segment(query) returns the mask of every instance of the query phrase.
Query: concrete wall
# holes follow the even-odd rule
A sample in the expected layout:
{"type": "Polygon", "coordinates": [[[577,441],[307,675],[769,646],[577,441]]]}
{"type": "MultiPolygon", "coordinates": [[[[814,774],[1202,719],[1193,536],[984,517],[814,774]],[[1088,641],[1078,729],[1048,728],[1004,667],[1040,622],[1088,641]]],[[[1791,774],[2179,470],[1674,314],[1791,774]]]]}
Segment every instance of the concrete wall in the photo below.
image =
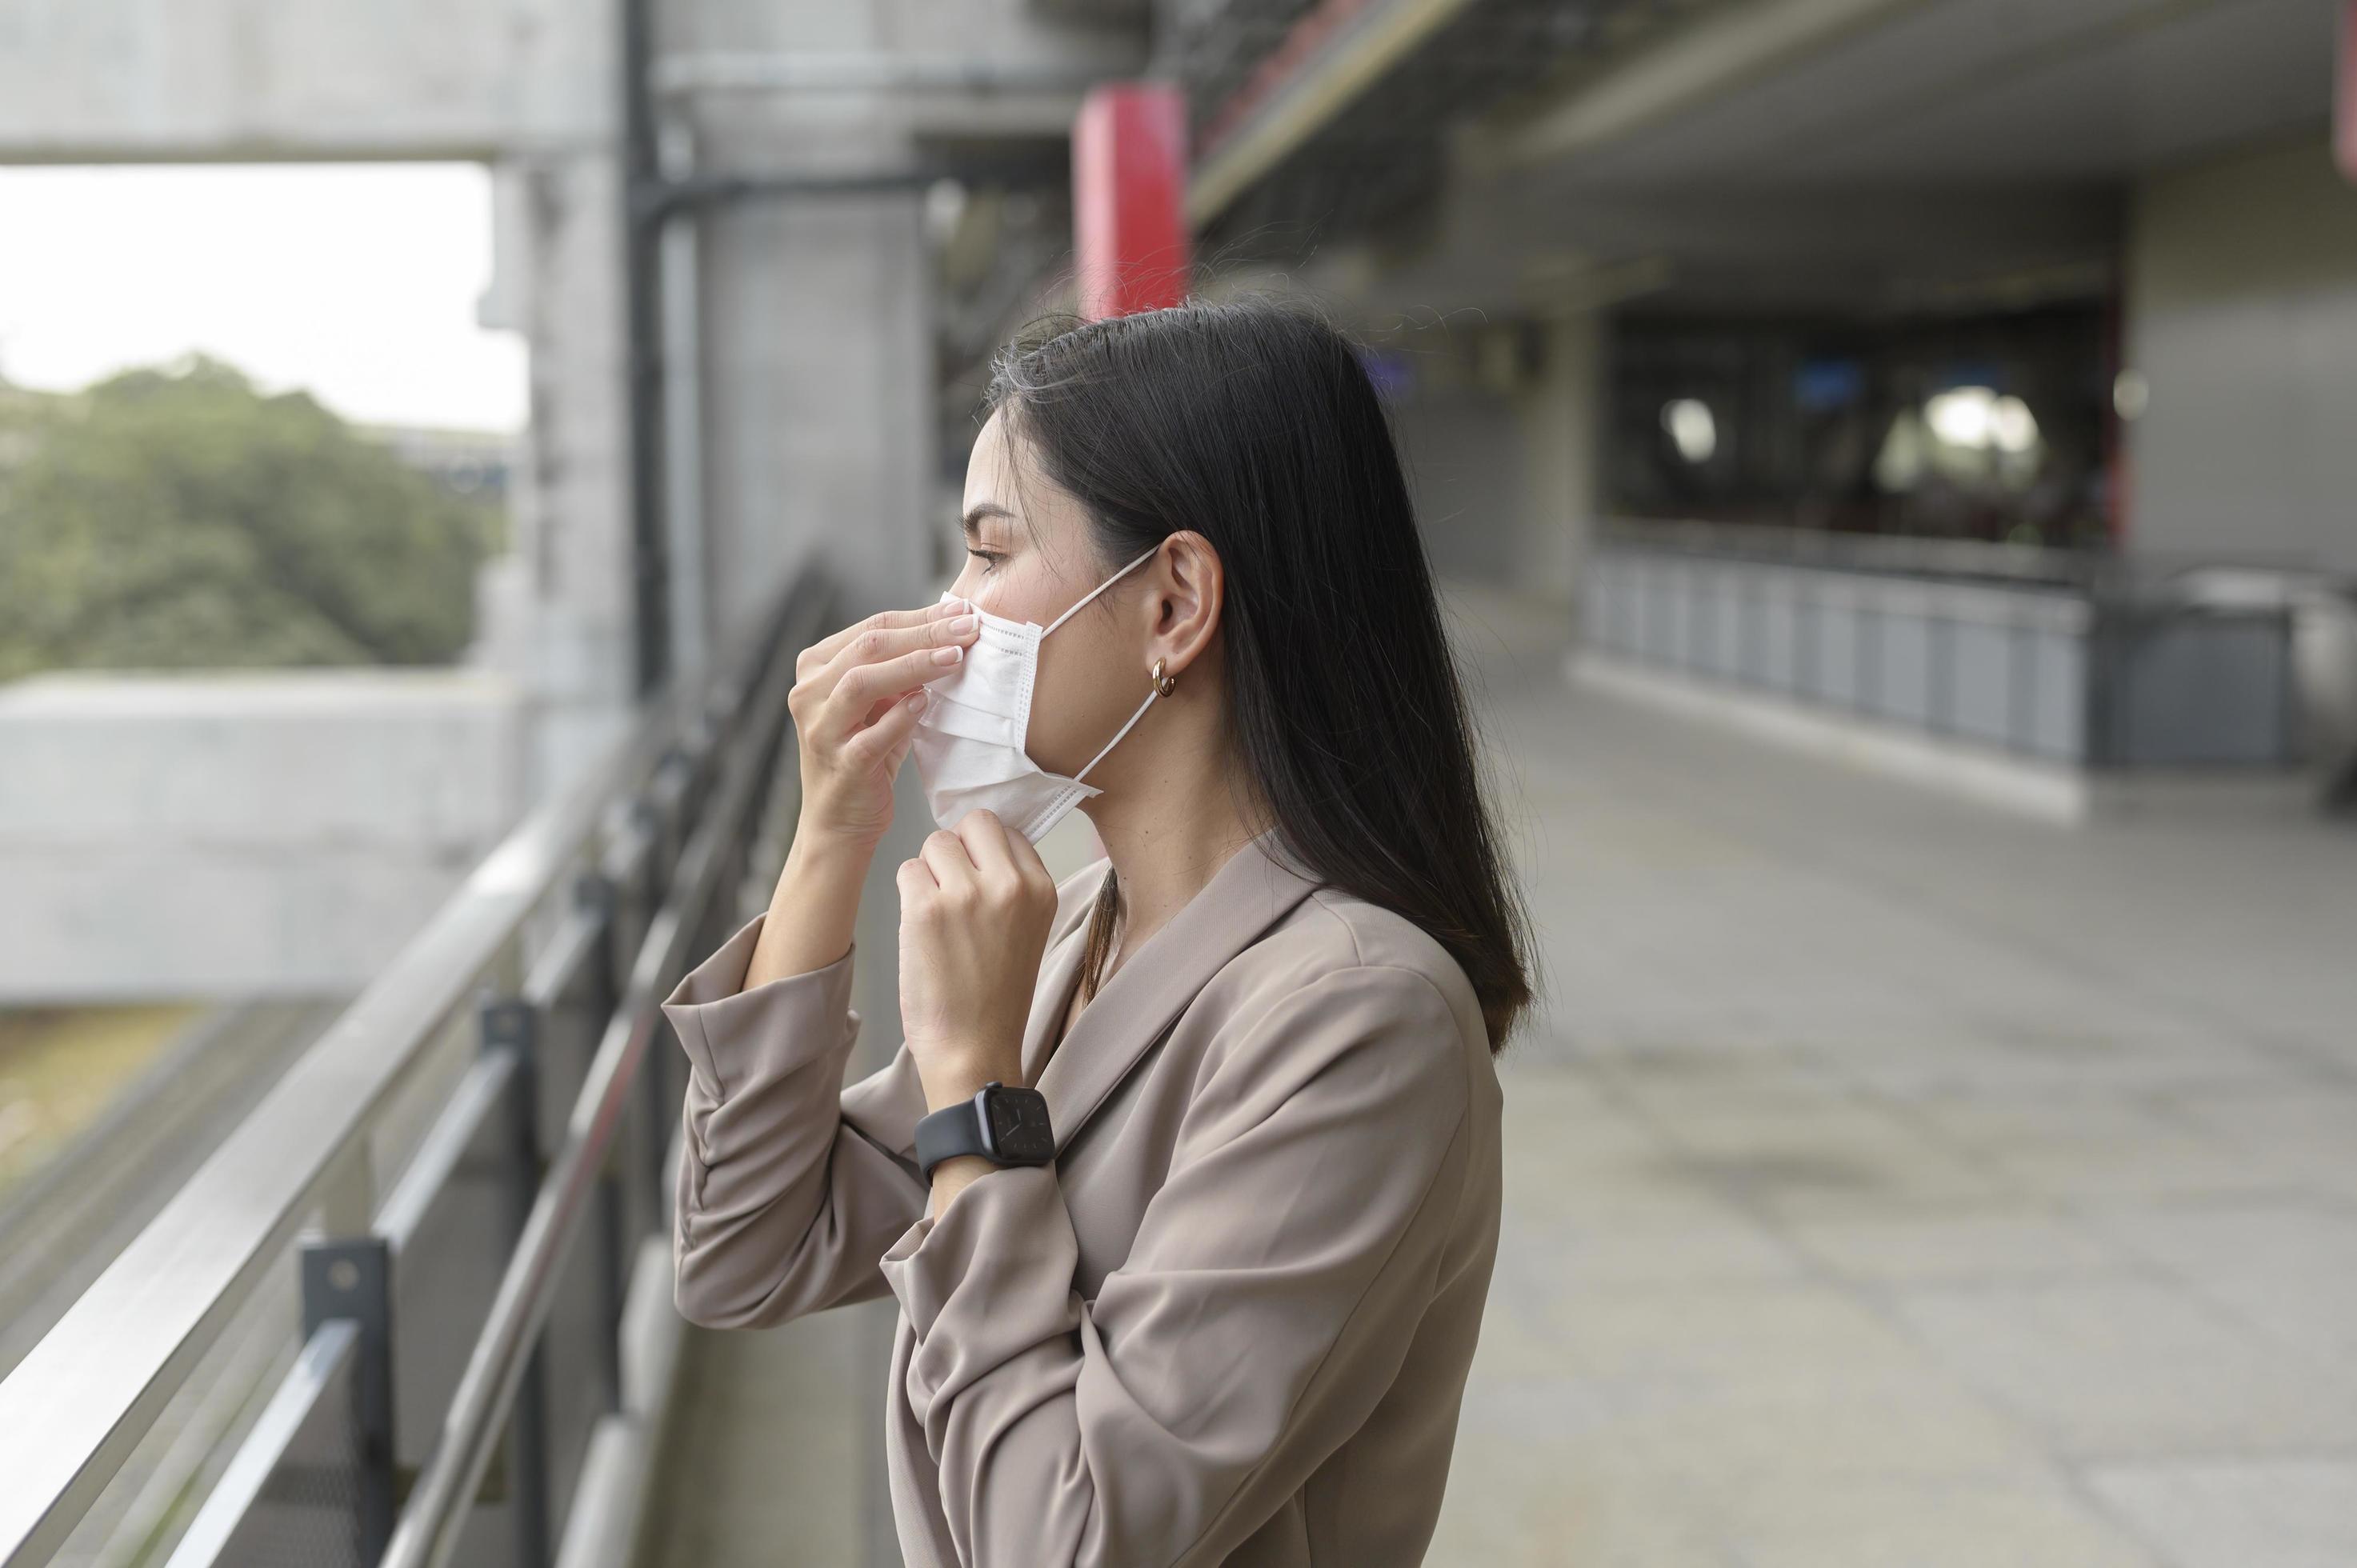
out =
{"type": "Polygon", "coordinates": [[[1582,313],[1524,328],[1512,323],[1420,342],[1400,339],[1415,367],[1413,386],[1394,408],[1394,418],[1419,521],[1436,571],[1459,580],[1503,586],[1571,603],[1596,508],[1602,357],[1601,318],[1582,313]]]}
{"type": "Polygon", "coordinates": [[[521,813],[525,803],[524,709],[516,686],[498,678],[447,672],[307,671],[187,677],[43,676],[0,687],[0,1005],[103,1000],[348,993],[382,966],[521,813]]]}
{"type": "Polygon", "coordinates": [[[2129,430],[2133,473],[2128,539],[2141,551],[2284,559],[2357,573],[2357,192],[2337,173],[2323,134],[2147,179],[2135,188],[2126,250],[2126,364],[2147,378],[2150,406],[2129,430]]]}
{"type": "Polygon", "coordinates": [[[1511,397],[1479,386],[1426,387],[1396,411],[1395,423],[1417,518],[1434,569],[1442,575],[1468,582],[1501,585],[1512,581],[1522,496],[1519,482],[1523,444],[1511,397]]]}

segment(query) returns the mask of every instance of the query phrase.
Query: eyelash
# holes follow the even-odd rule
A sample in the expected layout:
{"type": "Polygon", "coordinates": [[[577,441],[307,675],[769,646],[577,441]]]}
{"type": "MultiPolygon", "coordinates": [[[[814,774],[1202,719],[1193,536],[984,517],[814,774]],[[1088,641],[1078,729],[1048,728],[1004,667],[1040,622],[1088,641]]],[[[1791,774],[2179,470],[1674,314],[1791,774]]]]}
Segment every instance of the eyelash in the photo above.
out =
{"type": "Polygon", "coordinates": [[[969,546],[967,550],[968,554],[985,563],[985,571],[995,570],[996,564],[1006,559],[1002,553],[985,551],[969,546]]]}

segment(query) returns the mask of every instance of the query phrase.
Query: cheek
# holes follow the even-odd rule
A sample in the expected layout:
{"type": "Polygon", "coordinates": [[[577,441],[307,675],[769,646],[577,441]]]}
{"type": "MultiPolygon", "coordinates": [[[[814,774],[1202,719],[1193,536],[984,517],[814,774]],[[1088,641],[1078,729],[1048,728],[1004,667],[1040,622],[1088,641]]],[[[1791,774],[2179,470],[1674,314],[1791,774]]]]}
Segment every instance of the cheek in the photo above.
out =
{"type": "Polygon", "coordinates": [[[971,556],[950,590],[990,613],[1013,621],[1035,621],[1044,625],[1057,614],[1057,587],[1052,579],[1046,580],[1028,553],[1017,559],[998,564],[994,570],[971,556]]]}
{"type": "Polygon", "coordinates": [[[1026,746],[1035,762],[1053,771],[1071,775],[1098,751],[1146,693],[1142,673],[1134,682],[1125,679],[1125,663],[1118,650],[1092,637],[1062,646],[1065,634],[1078,627],[1076,619],[1044,644],[1026,746]]]}

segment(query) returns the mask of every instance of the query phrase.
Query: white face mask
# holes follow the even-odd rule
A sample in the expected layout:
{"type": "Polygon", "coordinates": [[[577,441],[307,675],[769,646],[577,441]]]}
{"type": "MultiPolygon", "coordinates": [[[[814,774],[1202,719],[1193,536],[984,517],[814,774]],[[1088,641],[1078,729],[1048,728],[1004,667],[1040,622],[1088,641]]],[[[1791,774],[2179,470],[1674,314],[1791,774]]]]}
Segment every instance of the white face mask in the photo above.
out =
{"type": "Polygon", "coordinates": [[[987,808],[1009,828],[1036,843],[1077,803],[1103,792],[1081,781],[1139,720],[1157,694],[1149,682],[1147,697],[1106,746],[1071,779],[1048,773],[1028,757],[1026,743],[1042,639],[1155,553],[1151,549],[1098,585],[1047,626],[1009,620],[975,607],[979,632],[958,668],[928,686],[930,700],[918,723],[911,750],[933,816],[939,825],[949,829],[971,811],[987,808]]]}

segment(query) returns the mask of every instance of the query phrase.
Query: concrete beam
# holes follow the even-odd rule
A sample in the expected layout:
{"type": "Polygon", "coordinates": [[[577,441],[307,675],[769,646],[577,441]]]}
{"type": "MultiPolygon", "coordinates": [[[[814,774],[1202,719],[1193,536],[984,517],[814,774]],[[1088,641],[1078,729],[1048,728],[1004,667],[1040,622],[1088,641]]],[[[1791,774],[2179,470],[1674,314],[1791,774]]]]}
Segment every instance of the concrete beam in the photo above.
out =
{"type": "Polygon", "coordinates": [[[1763,0],[1721,6],[1577,88],[1552,107],[1510,130],[1469,135],[1464,151],[1469,168],[1484,173],[1544,163],[1596,147],[1707,102],[1717,95],[1924,4],[1926,0],[1763,0]]]}
{"type": "Polygon", "coordinates": [[[76,4],[10,5],[0,19],[0,162],[74,162],[489,157],[503,150],[599,145],[613,134],[612,0],[344,0],[332,5],[223,0],[76,0],[76,4]]]}

